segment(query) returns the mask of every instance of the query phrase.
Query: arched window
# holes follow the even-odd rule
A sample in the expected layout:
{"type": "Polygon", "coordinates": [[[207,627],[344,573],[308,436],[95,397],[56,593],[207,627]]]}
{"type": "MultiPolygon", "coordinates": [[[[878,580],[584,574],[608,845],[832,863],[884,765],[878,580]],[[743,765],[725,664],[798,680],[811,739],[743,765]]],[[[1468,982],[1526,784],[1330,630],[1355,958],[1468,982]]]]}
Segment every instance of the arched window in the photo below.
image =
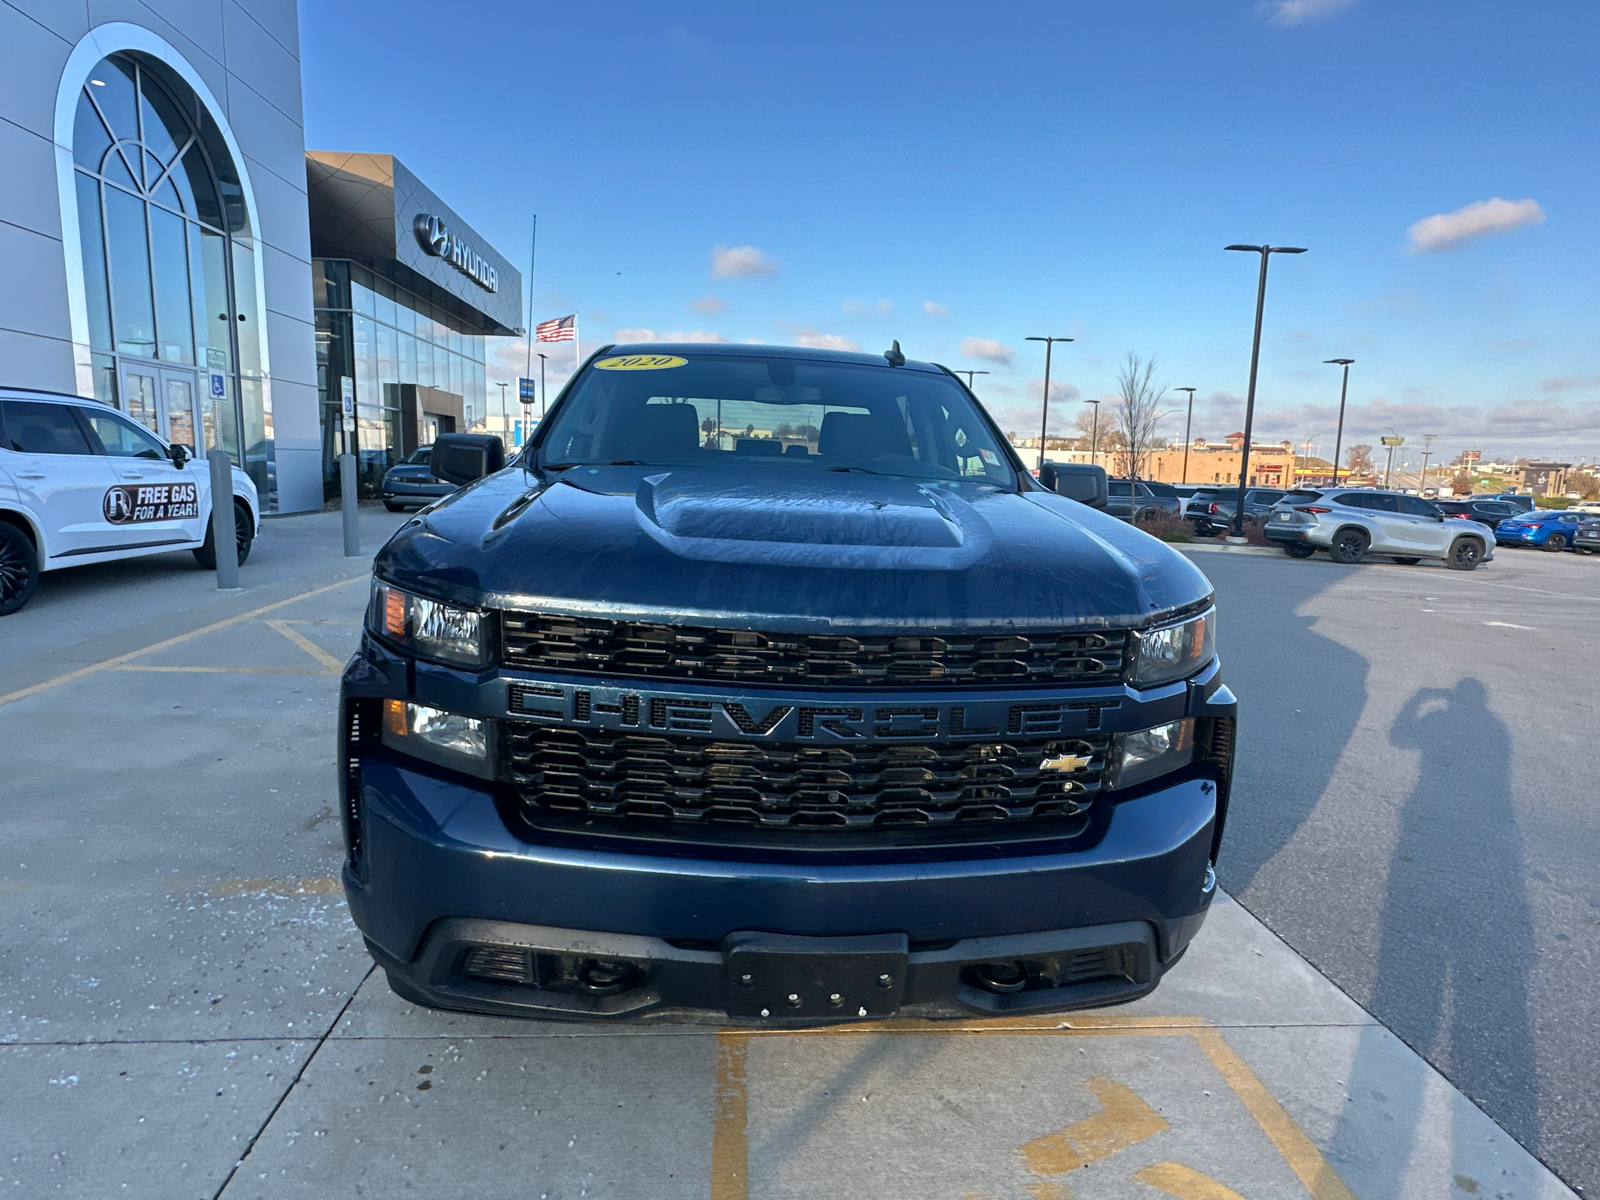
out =
{"type": "Polygon", "coordinates": [[[239,457],[240,386],[259,386],[261,357],[251,222],[239,176],[217,124],[191,88],[160,62],[129,51],[100,60],[91,71],[77,102],[72,145],[90,346],[97,371],[96,391],[157,432],[200,452],[219,444],[239,457]]]}

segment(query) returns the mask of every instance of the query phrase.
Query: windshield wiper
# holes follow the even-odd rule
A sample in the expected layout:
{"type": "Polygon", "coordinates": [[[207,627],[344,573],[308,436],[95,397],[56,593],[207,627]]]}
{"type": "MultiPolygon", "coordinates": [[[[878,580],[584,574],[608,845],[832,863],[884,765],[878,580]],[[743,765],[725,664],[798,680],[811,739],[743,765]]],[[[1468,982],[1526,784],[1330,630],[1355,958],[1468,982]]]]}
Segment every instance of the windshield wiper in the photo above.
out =
{"type": "Polygon", "coordinates": [[[899,477],[899,473],[879,471],[859,466],[841,466],[826,467],[827,472],[846,472],[861,473],[878,476],[899,477]]]}

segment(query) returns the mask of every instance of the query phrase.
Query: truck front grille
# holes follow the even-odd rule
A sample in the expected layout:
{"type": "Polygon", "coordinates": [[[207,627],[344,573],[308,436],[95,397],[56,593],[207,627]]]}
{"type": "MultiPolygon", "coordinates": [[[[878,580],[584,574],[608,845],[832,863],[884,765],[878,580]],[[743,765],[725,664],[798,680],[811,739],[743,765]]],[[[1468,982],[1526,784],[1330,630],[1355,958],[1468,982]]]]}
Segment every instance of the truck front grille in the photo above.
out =
{"type": "Polygon", "coordinates": [[[1036,684],[1087,684],[1113,682],[1121,678],[1128,637],[1127,631],[1010,633],[961,635],[851,636],[827,634],[791,634],[563,617],[510,611],[502,613],[503,663],[509,668],[659,679],[740,680],[754,683],[870,686],[874,684],[900,684],[1003,687],[1036,684]]]}
{"type": "Polygon", "coordinates": [[[599,816],[813,829],[948,825],[973,820],[1008,820],[1076,815],[1101,788],[1108,736],[922,745],[864,742],[852,746],[734,742],[507,723],[505,740],[508,775],[525,805],[535,810],[563,810],[599,816]],[[1064,758],[1063,769],[1041,770],[1043,760],[1064,758]]]}

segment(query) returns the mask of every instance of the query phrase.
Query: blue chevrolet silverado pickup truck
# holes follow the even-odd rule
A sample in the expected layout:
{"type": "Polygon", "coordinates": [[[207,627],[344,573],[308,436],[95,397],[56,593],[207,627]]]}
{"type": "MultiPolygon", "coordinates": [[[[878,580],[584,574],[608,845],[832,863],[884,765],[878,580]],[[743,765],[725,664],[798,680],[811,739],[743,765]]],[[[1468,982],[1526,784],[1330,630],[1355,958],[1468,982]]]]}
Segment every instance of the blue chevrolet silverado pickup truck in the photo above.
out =
{"type": "Polygon", "coordinates": [[[606,346],[581,367],[527,446],[505,465],[498,440],[442,434],[432,469],[464,488],[409,520],[377,555],[364,640],[342,677],[339,765],[350,911],[397,994],[426,1006],[511,1015],[621,1020],[688,1011],[772,1024],[1056,1011],[1122,1002],[1149,993],[1197,934],[1212,899],[1233,763],[1237,704],[1219,676],[1212,587],[1194,565],[1154,538],[1033,479],[983,409],[947,368],[904,358],[792,348],[690,344],[606,346]]]}

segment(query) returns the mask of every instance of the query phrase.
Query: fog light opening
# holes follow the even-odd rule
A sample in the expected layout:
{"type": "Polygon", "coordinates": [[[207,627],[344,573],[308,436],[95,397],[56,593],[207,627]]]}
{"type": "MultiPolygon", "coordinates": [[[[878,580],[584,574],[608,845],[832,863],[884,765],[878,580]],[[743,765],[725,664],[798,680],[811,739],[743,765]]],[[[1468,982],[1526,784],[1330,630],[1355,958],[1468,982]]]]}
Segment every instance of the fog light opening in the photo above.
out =
{"type": "Polygon", "coordinates": [[[1011,994],[1022,991],[1026,985],[1028,976],[1026,968],[1021,962],[1011,961],[978,964],[971,969],[974,982],[983,989],[998,994],[1011,994]]]}
{"type": "Polygon", "coordinates": [[[595,995],[614,995],[630,990],[638,985],[644,973],[636,964],[623,961],[591,960],[583,961],[577,972],[578,981],[585,991],[595,995]]]}

